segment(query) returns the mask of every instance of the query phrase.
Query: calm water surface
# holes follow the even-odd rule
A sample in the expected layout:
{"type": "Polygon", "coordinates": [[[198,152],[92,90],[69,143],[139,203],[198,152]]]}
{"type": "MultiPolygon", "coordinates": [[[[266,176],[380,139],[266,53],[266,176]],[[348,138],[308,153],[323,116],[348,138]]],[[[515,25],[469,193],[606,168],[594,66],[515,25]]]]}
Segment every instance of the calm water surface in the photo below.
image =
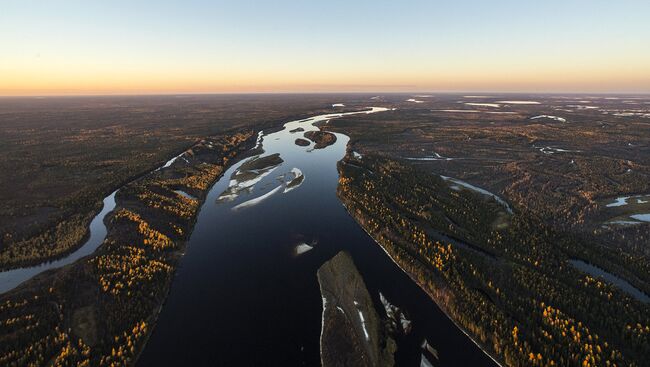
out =
{"type": "Polygon", "coordinates": [[[314,366],[320,365],[319,346],[322,305],[316,273],[319,266],[343,249],[349,251],[358,267],[381,315],[380,291],[392,303],[406,311],[415,326],[410,335],[399,340],[399,350],[396,356],[399,366],[420,366],[421,344],[425,337],[438,352],[441,360],[435,366],[481,366],[494,364],[468,337],[464,335],[356,223],[348,214],[336,196],[338,176],[336,163],[344,156],[348,137],[337,133],[337,143],[319,151],[295,145],[294,140],[302,136],[303,132],[289,133],[293,129],[317,130],[311,124],[317,121],[326,121],[339,115],[326,115],[285,124],[284,130],[263,136],[263,156],[279,153],[284,162],[273,167],[260,168],[233,176],[241,164],[231,167],[209,192],[175,277],[171,291],[150,339],[139,361],[139,366],[314,366]],[[287,184],[301,172],[305,180],[291,188],[287,184]],[[302,243],[314,248],[298,255],[294,249],[302,243]]]}
{"type": "Polygon", "coordinates": [[[92,220],[89,227],[90,236],[80,248],[58,260],[50,261],[34,266],[19,268],[0,272],[0,293],[6,292],[14,288],[35,276],[47,270],[59,268],[72,263],[85,256],[92,254],[103,242],[107,233],[107,229],[103,221],[107,214],[111,212],[116,206],[115,197],[116,191],[104,198],[102,210],[92,220]]]}

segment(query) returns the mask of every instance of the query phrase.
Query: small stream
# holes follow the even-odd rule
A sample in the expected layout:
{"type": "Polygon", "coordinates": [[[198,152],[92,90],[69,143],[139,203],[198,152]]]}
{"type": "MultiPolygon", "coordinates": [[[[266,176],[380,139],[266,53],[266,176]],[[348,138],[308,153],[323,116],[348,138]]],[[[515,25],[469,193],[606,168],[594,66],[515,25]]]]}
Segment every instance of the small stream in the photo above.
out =
{"type": "MultiPolygon", "coordinates": [[[[0,294],[4,293],[15,288],[26,281],[45,271],[62,267],[72,263],[79,259],[95,252],[105,239],[107,234],[107,229],[104,223],[104,219],[109,213],[113,211],[116,205],[115,198],[118,189],[103,199],[103,205],[102,209],[92,220],[89,227],[90,236],[83,245],[71,253],[57,260],[44,262],[38,265],[18,268],[0,272],[0,294]]],[[[168,167],[183,156],[184,152],[167,161],[162,165],[153,171],[157,171],[168,167]]],[[[177,189],[176,193],[191,199],[195,199],[190,195],[177,189]]]]}
{"type": "Polygon", "coordinates": [[[650,297],[646,294],[625,280],[602,269],[581,260],[573,259],[569,261],[575,268],[592,276],[601,278],[611,283],[634,298],[644,303],[650,303],[650,297]]]}
{"type": "Polygon", "coordinates": [[[0,293],[6,292],[14,288],[35,276],[47,270],[59,268],[72,263],[85,256],[92,254],[103,242],[107,234],[107,229],[104,223],[104,219],[116,206],[115,198],[116,190],[103,200],[103,205],[102,209],[92,220],[89,227],[90,232],[90,236],[86,242],[78,249],[63,258],[49,262],[45,262],[35,266],[19,268],[0,272],[0,293]]]}
{"type": "MultiPolygon", "coordinates": [[[[86,242],[76,250],[69,254],[57,260],[44,262],[38,265],[19,268],[0,272],[0,294],[4,293],[15,288],[26,281],[47,270],[59,268],[72,263],[79,259],[95,252],[105,239],[107,234],[107,229],[104,223],[105,217],[114,210],[116,205],[115,198],[118,189],[103,199],[103,205],[102,209],[92,220],[89,227],[90,236],[86,242]]],[[[175,156],[153,171],[155,172],[170,166],[178,159],[183,157],[184,152],[175,156]]],[[[176,190],[175,192],[187,198],[196,200],[197,199],[181,190],[176,190]]]]}

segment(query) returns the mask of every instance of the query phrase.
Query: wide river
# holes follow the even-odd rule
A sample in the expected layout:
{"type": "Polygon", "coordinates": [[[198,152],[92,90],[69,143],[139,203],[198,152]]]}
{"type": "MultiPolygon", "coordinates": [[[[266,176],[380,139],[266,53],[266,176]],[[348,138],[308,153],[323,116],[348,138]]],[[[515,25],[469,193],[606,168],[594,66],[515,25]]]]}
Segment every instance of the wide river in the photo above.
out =
{"type": "MultiPolygon", "coordinates": [[[[321,265],[341,250],[349,251],[366,283],[380,315],[384,314],[379,297],[380,292],[392,303],[406,311],[413,324],[412,333],[398,340],[397,366],[421,366],[421,344],[426,339],[438,352],[440,361],[432,361],[437,366],[487,366],[496,364],[477,347],[383,251],[348,214],[336,195],[338,176],[336,164],[344,156],[349,137],[338,133],[335,145],[316,150],[311,146],[302,147],[293,142],[304,134],[293,129],[318,130],[313,124],[342,116],[334,113],[287,123],[281,131],[262,135],[263,156],[278,153],[283,162],[276,161],[269,166],[240,167],[253,157],[230,168],[211,189],[199,215],[184,256],[181,260],[168,298],[159,316],[158,322],[138,362],[138,366],[316,366],[320,364],[319,350],[322,304],[316,272],[321,265]]],[[[374,109],[368,112],[381,112],[385,109],[374,109]]]]}

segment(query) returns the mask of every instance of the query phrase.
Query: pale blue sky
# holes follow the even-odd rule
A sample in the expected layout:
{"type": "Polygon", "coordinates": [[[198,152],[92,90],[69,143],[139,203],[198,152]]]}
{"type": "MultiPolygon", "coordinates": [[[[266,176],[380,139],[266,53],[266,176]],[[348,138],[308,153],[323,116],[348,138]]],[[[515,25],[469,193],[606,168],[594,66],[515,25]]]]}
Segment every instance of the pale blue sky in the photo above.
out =
{"type": "Polygon", "coordinates": [[[650,1],[632,0],[613,1],[591,0],[539,1],[187,1],[5,1],[0,1],[0,94],[17,94],[48,90],[66,92],[157,91],[204,91],[365,90],[576,90],[650,91],[650,1]]]}

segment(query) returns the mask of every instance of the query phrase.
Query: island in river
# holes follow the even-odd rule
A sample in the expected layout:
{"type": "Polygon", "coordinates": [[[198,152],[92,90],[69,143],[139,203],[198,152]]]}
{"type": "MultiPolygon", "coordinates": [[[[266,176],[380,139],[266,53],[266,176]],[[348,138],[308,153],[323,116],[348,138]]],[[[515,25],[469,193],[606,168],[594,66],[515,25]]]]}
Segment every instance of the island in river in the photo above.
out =
{"type": "Polygon", "coordinates": [[[168,298],[139,362],[142,366],[209,365],[321,365],[320,339],[322,329],[322,301],[317,274],[320,267],[344,249],[351,255],[372,300],[363,306],[373,309],[386,323],[396,343],[395,364],[401,366],[418,366],[424,357],[440,366],[453,366],[460,362],[470,365],[492,366],[494,362],[463,333],[436,305],[382,250],[347,213],[335,194],[340,181],[335,163],[345,156],[349,138],[339,133],[335,143],[321,150],[294,145],[296,127],[315,132],[317,122],[348,116],[386,113],[384,107],[357,112],[328,114],[286,123],[283,130],[262,135],[260,146],[265,152],[248,159],[254,161],[279,153],[283,161],[279,166],[257,167],[258,176],[248,176],[247,162],[231,167],[209,192],[177,272],[168,298]],[[383,300],[393,305],[386,310],[383,300]],[[437,350],[437,358],[433,354],[429,350],[437,350]]]}
{"type": "MultiPolygon", "coordinates": [[[[400,337],[395,361],[411,364],[420,360],[421,344],[426,337],[444,351],[443,360],[461,359],[479,361],[486,357],[477,349],[456,356],[452,346],[472,344],[399,269],[394,265],[347,215],[336,198],[337,175],[335,162],[344,155],[347,140],[340,136],[339,143],[313,153],[271,134],[266,137],[262,152],[254,130],[203,139],[156,170],[122,187],[115,196],[116,207],[105,219],[108,230],[104,243],[91,255],[62,268],[44,272],[1,296],[0,365],[42,364],[115,366],[132,365],[139,360],[142,365],[175,365],[200,359],[206,363],[241,361],[241,350],[252,342],[275,353],[247,354],[249,359],[272,364],[281,360],[296,364],[318,362],[318,337],[321,327],[321,306],[315,270],[339,247],[333,245],[341,240],[351,243],[348,249],[358,260],[375,304],[379,304],[379,290],[411,311],[416,326],[408,336],[400,337]],[[277,215],[278,201],[285,197],[295,204],[312,205],[308,197],[322,199],[319,213],[300,206],[282,216],[277,215]],[[271,240],[264,221],[254,212],[259,209],[272,214],[270,224],[276,243],[265,251],[258,246],[271,240]],[[223,337],[236,343],[225,348],[213,349],[217,355],[204,348],[202,353],[185,354],[204,343],[223,345],[223,337]],[[206,226],[231,239],[205,249],[218,236],[201,237],[206,226]],[[254,307],[265,302],[266,313],[247,313],[242,302],[249,297],[261,297],[247,304],[254,307]],[[188,309],[176,313],[178,301],[190,303],[185,306],[207,305],[213,311],[195,312],[188,309]],[[183,319],[184,329],[173,328],[173,339],[168,337],[169,316],[183,319]],[[184,269],[196,270],[201,280],[188,287],[184,269]],[[183,261],[208,260],[208,268],[193,266],[177,267],[183,261]],[[216,222],[211,220],[210,207],[230,213],[216,222]],[[233,244],[239,250],[251,251],[243,256],[227,256],[214,250],[231,252],[233,244]],[[260,325],[260,316],[266,320],[267,327],[257,330],[255,338],[250,339],[250,331],[260,325]],[[237,242],[252,235],[256,236],[251,249],[237,242]],[[233,269],[245,272],[235,277],[213,273],[233,269]],[[299,223],[304,220],[299,237],[287,223],[299,223]],[[207,210],[205,220],[198,220],[199,231],[193,231],[198,213],[207,210]],[[201,315],[194,319],[199,333],[184,315],[201,315]],[[177,296],[181,292],[199,291],[196,297],[177,296]],[[230,200],[217,200],[225,191],[233,194],[230,200]],[[212,285],[207,288],[218,293],[217,297],[206,293],[206,280],[212,285]],[[174,347],[161,347],[161,341],[173,341],[174,347]],[[213,312],[221,306],[234,307],[225,312],[213,312]],[[247,288],[247,276],[252,276],[254,288],[247,288]],[[342,233],[331,233],[330,224],[340,229],[342,233]],[[301,150],[293,155],[284,150],[293,148],[301,150]],[[233,164],[246,156],[252,156],[241,164],[233,164]],[[285,173],[270,175],[282,166],[285,173]],[[186,246],[189,237],[199,242],[186,246]],[[281,330],[285,338],[272,338],[281,330]],[[288,230],[293,233],[288,238],[281,235],[288,230]],[[317,159],[307,165],[303,158],[317,159]],[[220,317],[219,322],[211,323],[211,317],[220,317]],[[251,267],[247,262],[252,260],[259,265],[251,267]],[[276,155],[278,148],[284,153],[281,158],[276,155]],[[183,256],[188,248],[191,256],[183,256]]],[[[308,123],[332,117],[325,115],[286,124],[301,124],[312,129],[308,123]]]]}
{"type": "Polygon", "coordinates": [[[304,133],[305,137],[311,140],[315,143],[314,149],[322,149],[335,143],[337,139],[335,135],[329,132],[323,131],[308,131],[304,133]]]}
{"type": "Polygon", "coordinates": [[[300,138],[298,138],[295,140],[295,144],[301,146],[309,146],[311,144],[308,140],[300,138]]]}
{"type": "Polygon", "coordinates": [[[385,323],[377,313],[362,277],[356,268],[350,255],[346,252],[341,252],[320,267],[317,273],[323,304],[323,321],[320,342],[322,367],[352,366],[394,366],[395,342],[390,336],[385,323]]]}
{"type": "MultiPolygon", "coordinates": [[[[413,105],[403,96],[384,96],[382,113],[329,114],[287,123],[283,130],[266,131],[238,129],[244,140],[235,148],[234,133],[218,134],[168,155],[168,164],[122,187],[115,195],[116,210],[105,218],[110,233],[95,253],[61,269],[46,272],[0,297],[0,364],[134,364],[137,357],[143,366],[231,364],[317,365],[321,362],[322,300],[318,287],[318,269],[343,249],[351,255],[380,319],[386,320],[397,349],[393,355],[396,365],[494,365],[481,348],[503,365],[643,365],[648,351],[648,287],[647,160],[645,117],[614,112],[642,102],[598,99],[603,111],[578,107],[563,97],[494,98],[500,107],[465,104],[460,96],[442,96],[413,105]],[[318,134],[317,122],[337,139],[320,150],[294,144],[300,130],[318,134]],[[535,99],[541,102],[528,105],[505,103],[535,99]],[[459,110],[459,103],[473,107],[459,110]]],[[[3,246],[5,264],[12,267],[40,259],[12,258],[3,246]]],[[[11,248],[31,250],[41,242],[7,240],[11,248]]],[[[69,242],[53,252],[67,254],[69,242]]]]}

